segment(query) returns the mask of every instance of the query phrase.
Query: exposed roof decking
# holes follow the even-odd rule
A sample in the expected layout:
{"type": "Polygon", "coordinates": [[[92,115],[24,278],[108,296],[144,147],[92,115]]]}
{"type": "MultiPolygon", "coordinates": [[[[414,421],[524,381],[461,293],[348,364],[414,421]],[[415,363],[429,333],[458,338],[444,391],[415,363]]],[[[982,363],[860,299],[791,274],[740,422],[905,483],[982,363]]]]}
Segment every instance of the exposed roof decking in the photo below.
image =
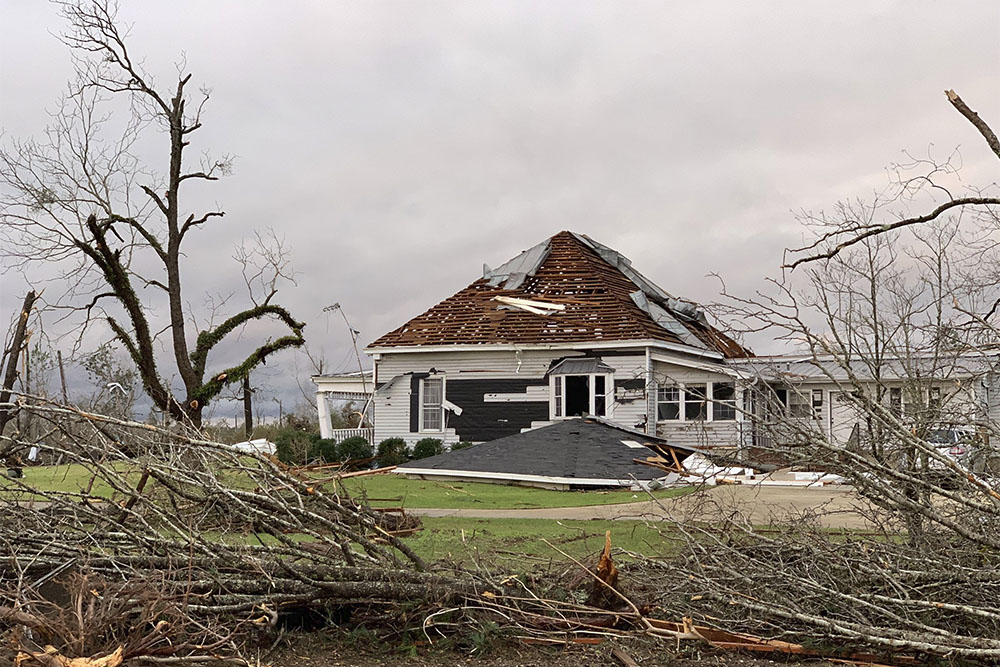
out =
{"type": "MultiPolygon", "coordinates": [[[[631,295],[641,287],[599,254],[593,247],[569,232],[560,232],[545,243],[534,247],[501,266],[503,277],[496,270],[372,343],[371,348],[449,345],[502,344],[547,344],[613,341],[656,340],[691,347],[690,336],[681,336],[663,327],[638,305],[631,295]],[[495,301],[498,296],[532,300],[565,306],[558,312],[542,315],[495,301]]],[[[685,320],[683,326],[709,349],[730,357],[748,354],[736,343],[704,322],[685,320]]]]}

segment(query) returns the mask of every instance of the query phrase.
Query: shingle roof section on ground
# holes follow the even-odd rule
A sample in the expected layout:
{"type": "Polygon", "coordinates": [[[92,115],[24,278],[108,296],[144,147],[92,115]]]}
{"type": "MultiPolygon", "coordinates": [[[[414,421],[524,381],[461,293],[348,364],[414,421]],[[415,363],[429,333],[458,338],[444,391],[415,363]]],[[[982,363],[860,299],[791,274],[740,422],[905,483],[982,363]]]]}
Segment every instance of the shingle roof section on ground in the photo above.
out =
{"type": "MultiPolygon", "coordinates": [[[[426,470],[492,473],[498,480],[507,475],[528,475],[579,480],[650,480],[665,476],[664,471],[632,461],[657,455],[651,448],[625,445],[624,441],[641,444],[652,441],[663,445],[665,441],[588,418],[580,418],[557,422],[551,425],[436,456],[410,462],[397,468],[397,472],[418,474],[426,470]]],[[[681,458],[694,450],[675,447],[681,458]]]]}
{"type": "MultiPolygon", "coordinates": [[[[548,240],[546,253],[542,243],[502,266],[510,266],[517,279],[500,281],[497,272],[492,272],[371,344],[372,348],[428,345],[509,344],[535,344],[612,341],[656,340],[685,345],[681,336],[664,328],[635,303],[631,295],[637,288],[636,283],[570,232],[560,232],[548,240]],[[561,312],[541,315],[517,308],[503,307],[494,299],[503,296],[565,305],[561,312]],[[521,269],[534,269],[522,278],[521,269]]],[[[709,325],[694,321],[684,321],[683,325],[700,341],[727,357],[741,357],[749,354],[734,341],[709,325]]]]}

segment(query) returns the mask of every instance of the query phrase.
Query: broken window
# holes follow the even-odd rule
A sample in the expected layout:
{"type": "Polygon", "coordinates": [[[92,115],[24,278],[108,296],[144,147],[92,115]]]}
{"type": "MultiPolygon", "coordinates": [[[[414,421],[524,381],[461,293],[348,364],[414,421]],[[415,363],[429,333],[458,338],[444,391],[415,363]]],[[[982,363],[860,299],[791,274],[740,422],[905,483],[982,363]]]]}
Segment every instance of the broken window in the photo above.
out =
{"type": "Polygon", "coordinates": [[[707,419],[707,385],[685,385],[684,390],[684,419],[688,421],[703,421],[707,419]]]}
{"type": "Polygon", "coordinates": [[[581,416],[590,412],[590,401],[591,397],[590,376],[582,375],[568,375],[564,376],[565,388],[565,416],[581,416]]]}
{"type": "Polygon", "coordinates": [[[444,393],[444,378],[426,378],[421,381],[420,395],[421,415],[421,431],[442,431],[444,427],[444,411],[443,407],[444,393]]]}
{"type": "Polygon", "coordinates": [[[736,392],[734,383],[724,382],[717,382],[712,384],[713,398],[713,412],[712,417],[713,421],[724,421],[736,419],[736,392]]]}
{"type": "Polygon", "coordinates": [[[679,420],[681,413],[681,392],[679,388],[675,386],[668,386],[666,387],[659,387],[657,391],[657,419],[662,421],[669,420],[679,420]]]}
{"type": "Polygon", "coordinates": [[[552,392],[551,419],[557,419],[587,415],[605,416],[608,408],[608,396],[613,394],[613,380],[610,374],[555,374],[550,377],[552,392]]]}

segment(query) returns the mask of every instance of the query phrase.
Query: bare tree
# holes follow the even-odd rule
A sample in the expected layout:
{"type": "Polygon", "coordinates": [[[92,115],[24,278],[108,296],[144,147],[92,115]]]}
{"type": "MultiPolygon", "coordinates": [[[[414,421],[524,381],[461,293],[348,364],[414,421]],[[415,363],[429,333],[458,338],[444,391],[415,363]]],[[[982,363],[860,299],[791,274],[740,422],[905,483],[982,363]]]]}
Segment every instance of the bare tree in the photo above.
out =
{"type": "Polygon", "coordinates": [[[61,304],[83,311],[89,323],[95,317],[103,320],[128,352],[153,403],[175,419],[200,426],[203,408],[228,384],[239,384],[253,368],[280,350],[303,345],[302,324],[287,309],[272,302],[280,279],[288,276],[284,249],[279,245],[255,260],[245,249],[237,253],[249,289],[262,288],[263,295],[251,294],[252,306],[190,335],[191,313],[186,312],[182,286],[183,245],[200,227],[225,214],[220,210],[189,212],[182,197],[193,183],[214,181],[230,171],[230,158],[204,159],[199,167],[187,167],[187,151],[195,132],[202,127],[202,113],[210,97],[207,88],[191,98],[191,75],[182,61],[172,90],[159,87],[126,44],[127,31],[117,23],[115,4],[110,0],[58,2],[70,27],[61,39],[73,52],[77,75],[41,141],[13,141],[0,152],[0,219],[9,267],[25,268],[36,263],[59,266],[67,291],[61,304]],[[266,340],[233,367],[208,370],[208,356],[245,324],[272,319],[288,331],[266,340]],[[168,135],[167,173],[158,174],[144,166],[135,153],[149,131],[168,135]],[[151,300],[164,300],[172,368],[165,371],[157,354],[158,324],[151,300]],[[171,377],[177,377],[180,387],[171,385],[171,377]]]}
{"type": "MultiPolygon", "coordinates": [[[[831,214],[804,214],[804,221],[815,240],[792,253],[790,268],[768,296],[734,300],[739,316],[809,350],[796,365],[757,360],[754,399],[745,408],[759,431],[755,447],[786,463],[812,466],[844,475],[858,495],[868,528],[852,535],[833,535],[820,524],[822,509],[808,512],[796,522],[762,531],[735,508],[713,526],[678,525],[689,546],[679,565],[691,575],[664,585],[666,602],[687,614],[782,639],[808,639],[813,645],[868,650],[884,655],[901,651],[995,664],[1000,658],[997,563],[1000,547],[1000,470],[997,333],[994,323],[999,283],[1000,199],[984,187],[953,197],[948,181],[956,174],[950,160],[936,162],[928,158],[892,170],[893,182],[874,201],[841,203],[831,214]],[[837,397],[819,411],[808,403],[776,400],[779,391],[794,391],[805,378],[837,397]],[[832,415],[855,425],[850,434],[833,428],[832,415]]],[[[996,135],[952,92],[948,99],[980,132],[999,159],[996,135]]]]}

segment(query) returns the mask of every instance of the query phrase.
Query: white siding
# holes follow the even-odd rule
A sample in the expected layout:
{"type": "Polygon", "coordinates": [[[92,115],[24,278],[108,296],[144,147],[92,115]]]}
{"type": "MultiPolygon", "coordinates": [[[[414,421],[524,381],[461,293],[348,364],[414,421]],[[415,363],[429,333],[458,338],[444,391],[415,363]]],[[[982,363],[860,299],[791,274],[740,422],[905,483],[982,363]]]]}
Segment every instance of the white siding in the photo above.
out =
{"type": "MultiPolygon", "coordinates": [[[[541,383],[553,360],[569,356],[584,356],[586,352],[561,349],[546,350],[500,351],[485,349],[481,351],[439,352],[402,352],[384,353],[376,363],[378,371],[377,378],[380,384],[407,373],[424,373],[433,369],[449,378],[476,379],[536,379],[541,383]]],[[[615,401],[609,402],[607,417],[629,428],[645,422],[647,395],[645,385],[645,353],[616,356],[600,350],[590,352],[615,369],[615,401]],[[620,383],[637,380],[643,382],[641,387],[627,389],[620,383]]],[[[407,375],[394,383],[390,389],[377,392],[374,403],[375,407],[376,441],[391,437],[402,437],[408,441],[415,441],[426,434],[409,434],[410,381],[407,375]]],[[[531,389],[528,393],[533,398],[549,399],[547,390],[531,389]]],[[[445,441],[458,441],[454,431],[449,431],[445,441]]],[[[502,401],[516,397],[501,395],[487,400],[502,401]]],[[[509,400],[511,409],[516,411],[518,400],[509,400]]]]}
{"type": "Polygon", "coordinates": [[[737,420],[715,421],[657,421],[657,435],[666,438],[672,444],[700,448],[737,448],[743,443],[744,430],[749,428],[749,424],[744,424],[740,411],[740,384],[732,376],[707,370],[700,370],[655,360],[653,364],[654,385],[651,389],[650,409],[652,417],[656,417],[656,399],[655,395],[657,387],[673,384],[695,384],[704,385],[715,382],[728,382],[737,384],[737,420]]]}

